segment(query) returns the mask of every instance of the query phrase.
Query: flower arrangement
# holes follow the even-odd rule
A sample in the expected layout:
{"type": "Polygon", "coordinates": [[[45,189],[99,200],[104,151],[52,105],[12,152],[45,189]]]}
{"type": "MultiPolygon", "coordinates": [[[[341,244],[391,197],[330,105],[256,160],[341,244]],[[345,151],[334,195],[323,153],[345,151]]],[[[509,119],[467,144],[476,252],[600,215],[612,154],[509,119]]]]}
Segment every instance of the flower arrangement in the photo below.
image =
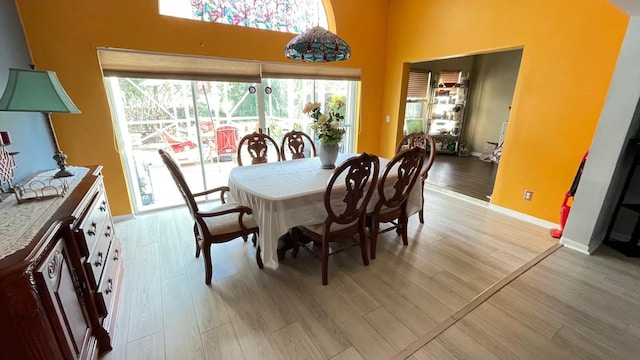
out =
{"type": "Polygon", "coordinates": [[[321,103],[315,102],[310,102],[305,105],[302,112],[309,115],[313,120],[313,124],[311,124],[311,128],[321,143],[332,144],[338,144],[343,138],[346,131],[342,126],[342,122],[344,119],[344,115],[342,113],[345,106],[344,102],[338,100],[333,102],[327,114],[322,114],[320,110],[321,103]]]}

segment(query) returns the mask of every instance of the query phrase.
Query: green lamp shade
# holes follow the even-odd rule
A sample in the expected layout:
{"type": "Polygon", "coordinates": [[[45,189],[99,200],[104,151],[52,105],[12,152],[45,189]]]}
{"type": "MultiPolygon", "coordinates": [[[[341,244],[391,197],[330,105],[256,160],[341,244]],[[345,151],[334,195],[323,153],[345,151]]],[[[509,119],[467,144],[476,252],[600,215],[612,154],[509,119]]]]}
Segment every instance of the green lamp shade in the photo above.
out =
{"type": "Polygon", "coordinates": [[[42,112],[45,113],[80,113],[80,111],[71,100],[63,88],[57,77],[55,72],[49,71],[32,70],[11,68],[8,81],[4,93],[0,99],[0,111],[42,112]]]}

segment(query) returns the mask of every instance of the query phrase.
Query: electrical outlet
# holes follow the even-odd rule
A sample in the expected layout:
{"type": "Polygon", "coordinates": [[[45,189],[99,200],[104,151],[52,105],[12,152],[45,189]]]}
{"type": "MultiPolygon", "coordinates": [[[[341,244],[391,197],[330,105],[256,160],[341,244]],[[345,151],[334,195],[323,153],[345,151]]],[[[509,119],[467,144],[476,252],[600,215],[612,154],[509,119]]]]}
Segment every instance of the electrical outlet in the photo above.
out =
{"type": "Polygon", "coordinates": [[[525,190],[524,195],[524,200],[531,201],[532,199],[533,191],[529,190],[525,190]]]}

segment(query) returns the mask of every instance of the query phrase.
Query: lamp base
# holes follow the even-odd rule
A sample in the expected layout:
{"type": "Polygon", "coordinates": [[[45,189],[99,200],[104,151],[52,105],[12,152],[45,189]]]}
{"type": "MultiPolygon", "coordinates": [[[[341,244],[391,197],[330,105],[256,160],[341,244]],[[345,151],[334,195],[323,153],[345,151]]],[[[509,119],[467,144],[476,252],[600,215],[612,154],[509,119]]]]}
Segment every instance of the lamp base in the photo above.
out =
{"type": "Polygon", "coordinates": [[[59,170],[54,176],[54,178],[57,178],[74,176],[74,174],[69,171],[68,170],[63,168],[64,169],[59,170]]]}
{"type": "Polygon", "coordinates": [[[67,155],[62,152],[59,150],[54,153],[53,158],[56,162],[60,170],[54,175],[54,178],[69,177],[74,175],[66,169],[66,163],[67,155]]]}

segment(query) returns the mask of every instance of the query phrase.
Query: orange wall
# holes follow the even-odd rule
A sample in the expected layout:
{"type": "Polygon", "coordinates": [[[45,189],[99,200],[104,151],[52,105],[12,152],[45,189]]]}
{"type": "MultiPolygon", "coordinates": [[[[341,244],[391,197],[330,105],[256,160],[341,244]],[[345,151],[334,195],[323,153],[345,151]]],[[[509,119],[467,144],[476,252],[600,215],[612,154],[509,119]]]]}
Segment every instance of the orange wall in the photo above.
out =
{"type": "MultiPolygon", "coordinates": [[[[496,181],[492,202],[497,205],[557,223],[559,205],[572,180],[581,157],[591,142],[629,17],[605,0],[573,0],[557,1],[463,0],[435,1],[413,0],[350,0],[332,1],[336,32],[351,45],[353,54],[351,60],[334,65],[362,68],[360,126],[356,150],[375,152],[383,156],[392,156],[401,128],[397,121],[401,112],[402,70],[406,63],[520,47],[524,49],[502,161],[496,181]],[[521,200],[524,189],[534,190],[533,201],[521,200]],[[386,114],[391,116],[390,124],[383,121],[386,114]]],[[[69,155],[69,163],[76,165],[102,164],[113,213],[119,215],[131,212],[120,158],[114,146],[111,117],[96,51],[97,46],[266,61],[284,61],[283,48],[292,35],[216,24],[209,24],[157,15],[157,0],[113,0],[101,3],[78,0],[40,2],[16,0],[34,63],[41,69],[56,71],[70,96],[82,111],[81,115],[54,115],[53,119],[62,149],[69,155]]]]}
{"type": "MultiPolygon", "coordinates": [[[[403,63],[474,54],[523,47],[524,51],[515,91],[503,153],[494,188],[492,204],[557,223],[559,219],[559,206],[572,181],[582,156],[590,145],[608,89],[629,17],[605,0],[547,0],[525,1],[499,0],[456,0],[440,1],[404,0],[391,2],[390,14],[383,114],[392,114],[392,123],[381,122],[381,133],[397,133],[403,63]],[[532,202],[523,200],[524,189],[534,190],[532,202]]],[[[381,137],[380,150],[383,155],[392,153],[398,138],[381,137]]],[[[469,81],[475,80],[472,73],[469,81]]]]}
{"type": "MultiPolygon", "coordinates": [[[[113,0],[102,2],[79,0],[46,1],[16,0],[33,60],[39,69],[56,71],[67,92],[82,111],[81,115],[53,115],[54,124],[61,147],[69,157],[69,163],[75,165],[102,164],[113,214],[118,215],[132,213],[120,157],[114,146],[112,120],[96,49],[100,47],[109,47],[182,54],[266,61],[288,62],[283,55],[284,46],[292,38],[292,34],[282,33],[186,20],[158,15],[157,0],[113,0]]],[[[361,96],[361,126],[357,141],[357,151],[378,152],[380,123],[383,93],[389,0],[351,0],[333,2],[336,32],[352,46],[351,60],[334,65],[362,69],[361,96]]]]}

